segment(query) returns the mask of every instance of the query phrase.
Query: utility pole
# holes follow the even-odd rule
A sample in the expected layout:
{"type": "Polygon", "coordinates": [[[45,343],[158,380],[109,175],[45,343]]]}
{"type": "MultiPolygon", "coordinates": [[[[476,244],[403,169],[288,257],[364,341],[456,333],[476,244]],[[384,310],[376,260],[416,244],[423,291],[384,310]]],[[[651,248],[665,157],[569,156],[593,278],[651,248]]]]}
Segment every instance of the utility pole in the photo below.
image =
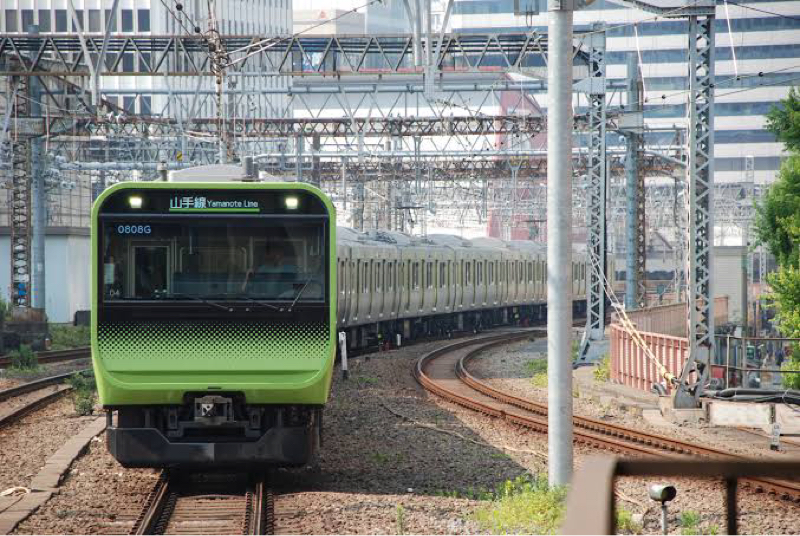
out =
{"type": "Polygon", "coordinates": [[[549,0],[549,29],[548,97],[547,138],[548,143],[547,196],[547,294],[548,316],[548,467],[550,485],[568,485],[572,474],[573,456],[572,358],[571,354],[572,304],[571,278],[572,270],[572,164],[571,157],[573,116],[572,111],[573,61],[573,4],[571,0],[549,0]]]}
{"type": "Polygon", "coordinates": [[[639,159],[641,146],[642,119],[642,96],[637,57],[633,53],[628,56],[627,70],[628,82],[626,111],[633,119],[631,129],[624,132],[626,143],[625,165],[626,183],[626,269],[625,306],[626,310],[633,310],[642,306],[641,300],[645,296],[640,294],[640,288],[644,286],[644,257],[646,253],[644,243],[644,193],[643,177],[640,181],[639,159]]]}

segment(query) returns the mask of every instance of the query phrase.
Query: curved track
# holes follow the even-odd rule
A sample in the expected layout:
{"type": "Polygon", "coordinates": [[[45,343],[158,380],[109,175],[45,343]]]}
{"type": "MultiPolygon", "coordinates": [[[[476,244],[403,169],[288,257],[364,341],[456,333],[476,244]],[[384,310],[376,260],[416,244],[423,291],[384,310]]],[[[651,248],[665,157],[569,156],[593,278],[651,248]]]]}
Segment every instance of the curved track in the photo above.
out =
{"type": "Polygon", "coordinates": [[[13,423],[32,411],[54,401],[68,392],[72,388],[62,383],[75,372],[70,372],[33,381],[0,391],[0,428],[13,423]],[[23,402],[19,404],[12,403],[19,397],[26,397],[23,402]]]}
{"type": "MultiPolygon", "coordinates": [[[[462,341],[443,347],[424,356],[417,361],[414,374],[419,383],[427,390],[450,401],[480,412],[539,432],[547,433],[547,406],[500,391],[470,374],[467,367],[470,360],[490,348],[522,340],[542,330],[518,330],[481,338],[462,341]]],[[[579,443],[628,455],[663,457],[667,456],[686,455],[714,458],[742,458],[720,450],[693,443],[678,440],[588,418],[575,416],[573,420],[574,440],[579,443]]],[[[758,491],[764,491],[794,501],[800,501],[800,483],[768,479],[746,479],[748,483],[758,491]]]]}
{"type": "Polygon", "coordinates": [[[218,474],[181,474],[165,471],[155,486],[135,524],[131,534],[273,534],[275,524],[273,495],[267,484],[266,475],[218,474]]]}

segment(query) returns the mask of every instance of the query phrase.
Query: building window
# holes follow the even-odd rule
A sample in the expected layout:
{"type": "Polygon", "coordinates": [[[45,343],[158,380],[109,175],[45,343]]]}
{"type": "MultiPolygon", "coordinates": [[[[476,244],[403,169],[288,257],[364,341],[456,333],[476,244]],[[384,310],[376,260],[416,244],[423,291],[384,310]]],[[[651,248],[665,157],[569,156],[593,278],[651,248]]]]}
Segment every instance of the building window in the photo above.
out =
{"type": "Polygon", "coordinates": [[[51,19],[49,10],[44,9],[38,11],[38,24],[41,32],[51,32],[51,19]]]}
{"type": "Polygon", "coordinates": [[[148,96],[142,96],[140,104],[140,113],[143,115],[152,115],[152,98],[148,96]]]}
{"type": "Polygon", "coordinates": [[[18,32],[17,17],[17,10],[11,10],[7,9],[5,12],[5,24],[7,32],[18,32]]]}
{"type": "Polygon", "coordinates": [[[124,9],[121,10],[122,28],[122,32],[133,32],[133,11],[124,9]]]}
{"type": "Polygon", "coordinates": [[[123,96],[123,108],[126,112],[131,113],[135,113],[135,97],[131,96],[123,96]]]}
{"type": "Polygon", "coordinates": [[[137,9],[138,27],[138,32],[150,32],[150,11],[147,9],[137,9]]]}
{"type": "Polygon", "coordinates": [[[56,9],[55,12],[55,24],[56,32],[67,32],[68,25],[67,24],[67,14],[66,10],[62,9],[56,9]]]}
{"type": "MultiPolygon", "coordinates": [[[[133,53],[123,53],[122,64],[122,72],[135,72],[134,65],[134,57],[133,53]]],[[[126,108],[127,110],[127,105],[126,108]]]]}
{"type": "Polygon", "coordinates": [[[22,9],[21,12],[21,31],[26,32],[28,31],[29,27],[34,25],[34,21],[33,10],[27,9],[22,9]]]}
{"type": "Polygon", "coordinates": [[[101,11],[96,9],[88,10],[88,26],[89,32],[100,32],[104,29],[101,26],[101,11]]]}

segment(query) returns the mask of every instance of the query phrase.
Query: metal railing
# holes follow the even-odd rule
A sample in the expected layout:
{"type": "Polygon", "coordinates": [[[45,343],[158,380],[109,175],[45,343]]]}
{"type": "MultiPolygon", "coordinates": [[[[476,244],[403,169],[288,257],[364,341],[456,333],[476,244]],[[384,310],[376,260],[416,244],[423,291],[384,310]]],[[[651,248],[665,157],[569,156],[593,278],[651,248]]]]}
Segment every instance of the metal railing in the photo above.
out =
{"type": "Polygon", "coordinates": [[[617,476],[639,476],[684,477],[722,479],[725,483],[724,507],[727,521],[727,534],[738,534],[738,514],[737,497],[738,481],[743,478],[766,477],[785,479],[786,475],[800,475],[800,461],[729,460],[647,459],[625,460],[604,456],[596,456],[586,460],[573,478],[568,496],[565,520],[561,528],[561,534],[615,534],[616,527],[614,483],[617,476]]]}
{"type": "MultiPolygon", "coordinates": [[[[671,304],[646,308],[626,312],[628,317],[636,326],[638,330],[642,332],[656,333],[678,337],[687,337],[688,324],[687,319],[688,313],[686,303],[671,304]]],[[[728,322],[728,296],[715,298],[714,307],[715,325],[721,325],[728,322]]],[[[611,321],[616,322],[616,316],[611,321]]]]}
{"type": "Polygon", "coordinates": [[[716,335],[715,340],[715,355],[712,367],[712,376],[721,380],[725,388],[734,387],[777,389],[783,388],[783,378],[788,374],[800,374],[800,370],[782,368],[783,363],[795,352],[800,352],[800,338],[738,337],[727,335],[716,335]]]}

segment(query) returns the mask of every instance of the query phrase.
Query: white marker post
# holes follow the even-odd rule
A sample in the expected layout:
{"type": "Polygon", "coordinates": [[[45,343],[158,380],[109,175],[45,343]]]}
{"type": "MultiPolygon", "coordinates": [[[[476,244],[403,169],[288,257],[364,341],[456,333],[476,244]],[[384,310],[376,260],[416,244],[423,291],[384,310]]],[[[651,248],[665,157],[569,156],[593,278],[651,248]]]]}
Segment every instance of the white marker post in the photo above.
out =
{"type": "Polygon", "coordinates": [[[349,374],[347,356],[347,339],[346,332],[343,331],[338,333],[338,338],[340,350],[341,362],[342,376],[345,380],[349,378],[349,374]]]}

